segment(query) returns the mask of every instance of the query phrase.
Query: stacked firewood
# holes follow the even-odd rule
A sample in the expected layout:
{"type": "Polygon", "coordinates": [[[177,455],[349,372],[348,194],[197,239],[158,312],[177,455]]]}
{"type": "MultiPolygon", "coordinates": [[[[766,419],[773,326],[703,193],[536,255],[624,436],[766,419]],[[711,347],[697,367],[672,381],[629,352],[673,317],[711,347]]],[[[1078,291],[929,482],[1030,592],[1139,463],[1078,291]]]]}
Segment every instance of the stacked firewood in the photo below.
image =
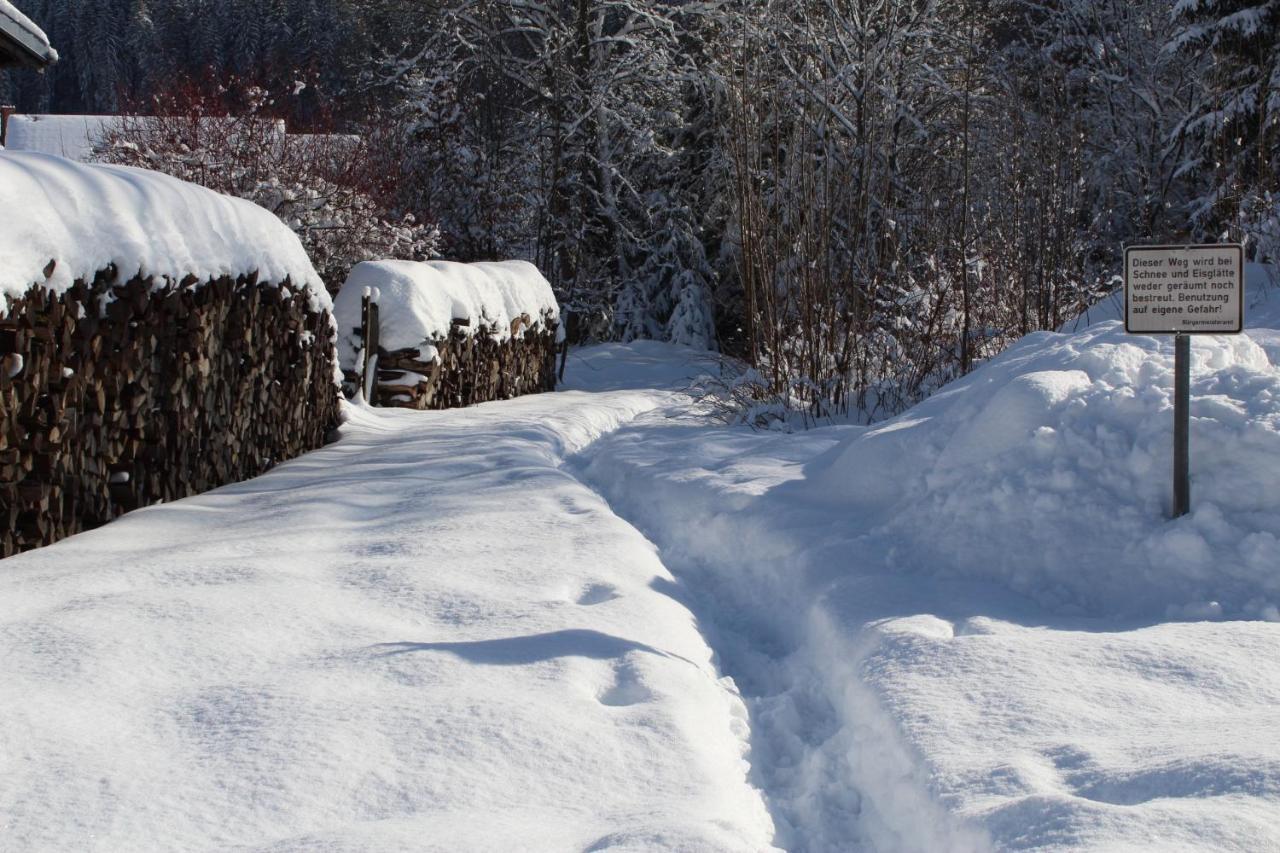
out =
{"type": "Polygon", "coordinates": [[[112,268],[58,296],[36,286],[19,299],[9,298],[0,322],[0,557],[39,546],[104,523],[136,507],[179,498],[259,474],[280,462],[322,445],[338,419],[338,396],[334,380],[332,321],[328,312],[312,310],[308,293],[258,282],[255,277],[221,278],[198,284],[193,278],[158,288],[138,277],[122,283],[112,268]]]}
{"type": "MultiPolygon", "coordinates": [[[[370,402],[374,405],[424,410],[455,408],[555,389],[556,321],[548,316],[534,328],[526,315],[514,321],[511,337],[500,341],[493,326],[481,325],[471,333],[466,320],[454,320],[448,337],[425,343],[422,347],[389,351],[378,347],[376,361],[369,360],[376,374],[370,402]]],[[[349,388],[361,387],[362,377],[349,373],[346,378],[349,388]]],[[[377,333],[360,329],[362,339],[377,341],[377,333]]],[[[377,312],[365,311],[365,324],[372,315],[376,324],[377,312]]]]}

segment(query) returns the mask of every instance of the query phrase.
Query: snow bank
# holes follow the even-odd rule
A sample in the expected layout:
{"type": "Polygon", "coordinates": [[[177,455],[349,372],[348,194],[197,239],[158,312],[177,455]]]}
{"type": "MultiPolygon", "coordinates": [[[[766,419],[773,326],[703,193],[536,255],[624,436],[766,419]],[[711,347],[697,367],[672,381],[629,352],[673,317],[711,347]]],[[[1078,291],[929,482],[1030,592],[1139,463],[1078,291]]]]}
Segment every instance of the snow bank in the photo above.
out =
{"type": "Polygon", "coordinates": [[[248,201],[223,195],[159,173],[119,166],[84,165],[50,155],[0,151],[0,211],[7,211],[0,233],[0,295],[19,296],[35,283],[61,293],[78,278],[91,279],[97,272],[114,264],[126,279],[138,274],[161,280],[180,280],[191,274],[201,279],[258,273],[260,280],[278,284],[288,277],[295,285],[308,287],[315,309],[331,307],[331,300],[296,235],[270,212],[248,201]],[[52,259],[55,263],[50,276],[44,274],[52,259]]]}
{"type": "Polygon", "coordinates": [[[454,318],[469,321],[460,331],[472,335],[481,325],[491,328],[495,340],[504,341],[511,337],[515,321],[524,316],[528,325],[515,331],[521,336],[525,328],[540,329],[559,318],[559,309],[550,285],[533,264],[521,261],[464,264],[445,261],[418,262],[389,260],[360,263],[353,269],[335,301],[334,311],[339,327],[339,359],[344,370],[354,370],[360,341],[357,332],[361,325],[361,302],[366,287],[378,292],[381,348],[391,350],[414,348],[448,337],[454,318]]]}
{"type": "Polygon", "coordinates": [[[1194,339],[1191,395],[1192,515],[1169,522],[1172,430],[1172,342],[1127,334],[1115,320],[1074,336],[1033,334],[983,368],[897,418],[858,435],[812,466],[813,495],[843,503],[857,513],[900,571],[993,579],[1057,612],[1280,618],[1280,514],[1280,375],[1267,353],[1274,350],[1274,333],[1194,339]]]}
{"type": "Polygon", "coordinates": [[[47,62],[51,63],[58,61],[59,56],[56,50],[51,47],[48,37],[33,21],[20,11],[8,0],[0,0],[0,18],[5,18],[26,36],[31,48],[47,62]]]}
{"type": "MultiPolygon", "coordinates": [[[[1181,622],[1135,627],[1097,621],[1055,622],[1025,605],[1009,608],[960,593],[959,608],[917,591],[900,593],[920,610],[869,621],[865,598],[885,588],[848,585],[823,604],[832,627],[815,651],[837,661],[847,693],[837,699],[847,724],[856,730],[867,725],[909,754],[914,787],[951,813],[952,821],[986,833],[994,850],[1262,851],[1280,849],[1280,728],[1273,716],[1280,694],[1280,626],[1259,622],[1181,622]]],[[[909,810],[893,816],[908,838],[920,835],[909,810]]],[[[914,843],[880,848],[929,851],[958,847],[914,843]]]]}
{"type": "MultiPolygon", "coordinates": [[[[898,419],[875,428],[838,426],[792,435],[699,425],[688,401],[653,413],[588,447],[567,469],[590,483],[659,547],[726,673],[739,685],[750,711],[753,767],[786,849],[912,851],[1063,850],[1280,850],[1280,722],[1280,624],[1219,619],[1234,612],[1264,616],[1273,585],[1277,455],[1276,332],[1261,329],[1241,338],[1196,339],[1193,516],[1172,523],[1161,516],[1169,479],[1168,346],[1155,340],[1126,336],[1112,323],[1073,337],[1042,333],[898,419]],[[1196,539],[1210,556],[1205,565],[1169,557],[1196,539]],[[1139,618],[1074,614],[1149,611],[1139,618]]],[[[611,387],[624,347],[576,352],[566,377],[569,387],[611,387]]],[[[673,350],[667,360],[677,369],[685,357],[673,350]]]]}

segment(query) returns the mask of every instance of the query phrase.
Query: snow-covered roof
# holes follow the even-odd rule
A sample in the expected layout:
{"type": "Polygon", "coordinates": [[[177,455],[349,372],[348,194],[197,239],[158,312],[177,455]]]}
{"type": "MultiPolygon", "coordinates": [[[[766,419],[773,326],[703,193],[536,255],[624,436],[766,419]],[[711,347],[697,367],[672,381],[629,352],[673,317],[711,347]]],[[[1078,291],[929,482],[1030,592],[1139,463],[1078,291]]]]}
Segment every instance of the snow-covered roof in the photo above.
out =
{"type": "Polygon", "coordinates": [[[335,301],[334,311],[339,330],[338,353],[343,369],[354,369],[358,342],[353,332],[361,323],[361,304],[365,288],[376,289],[379,306],[379,343],[384,349],[392,350],[416,347],[448,337],[454,318],[469,322],[461,331],[472,335],[480,325],[491,326],[498,340],[511,338],[513,321],[525,314],[532,329],[542,329],[545,322],[559,320],[559,310],[552,288],[535,266],[523,260],[466,264],[446,261],[419,262],[387,260],[360,263],[353,269],[335,301]]]}
{"type": "MultiPolygon", "coordinates": [[[[60,156],[81,162],[91,162],[95,145],[99,145],[107,134],[130,127],[142,127],[163,120],[152,116],[21,114],[14,114],[9,119],[5,146],[7,150],[35,152],[60,156]]],[[[219,126],[238,121],[222,117],[203,117],[197,120],[202,131],[215,129],[219,126]]],[[[284,139],[285,123],[281,120],[272,120],[271,132],[284,139]]]]}
{"type": "Polygon", "coordinates": [[[307,286],[317,310],[333,304],[297,236],[273,214],[249,201],[228,196],[156,172],[119,166],[77,164],[64,158],[34,153],[0,151],[0,231],[0,295],[19,296],[36,283],[57,292],[114,264],[126,278],[139,273],[161,281],[194,275],[202,281],[213,277],[247,275],[256,271],[262,281],[281,283],[287,276],[295,286],[307,286]],[[44,274],[51,261],[56,261],[50,276],[44,274]]]}
{"type": "Polygon", "coordinates": [[[90,115],[37,115],[15,114],[9,117],[5,146],[9,151],[23,151],[57,155],[80,162],[88,162],[91,158],[92,149],[103,137],[105,133],[116,128],[123,119],[118,116],[90,115]]]}
{"type": "Polygon", "coordinates": [[[296,134],[290,133],[285,137],[289,142],[297,144],[303,151],[320,153],[335,152],[350,152],[356,150],[361,142],[361,136],[354,134],[326,134],[306,133],[296,134]]]}
{"type": "Polygon", "coordinates": [[[53,49],[45,33],[8,0],[0,0],[0,65],[13,64],[37,67],[43,67],[58,61],[58,52],[53,49]]]}

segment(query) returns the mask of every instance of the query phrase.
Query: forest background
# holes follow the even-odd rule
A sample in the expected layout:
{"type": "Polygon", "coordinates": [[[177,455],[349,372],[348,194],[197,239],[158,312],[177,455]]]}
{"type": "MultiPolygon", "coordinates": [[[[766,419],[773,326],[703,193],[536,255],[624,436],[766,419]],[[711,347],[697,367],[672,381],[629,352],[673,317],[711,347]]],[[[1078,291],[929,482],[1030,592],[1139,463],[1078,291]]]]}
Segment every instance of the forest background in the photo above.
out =
{"type": "Polygon", "coordinates": [[[1030,331],[1056,328],[1116,285],[1123,245],[1138,242],[1240,241],[1253,262],[1280,261],[1280,0],[695,0],[645,3],[634,0],[27,0],[22,7],[47,33],[64,58],[46,73],[21,72],[0,79],[0,100],[31,112],[284,118],[291,133],[348,134],[360,156],[293,149],[270,168],[308,171],[299,188],[280,176],[224,167],[246,149],[244,130],[207,140],[124,133],[104,144],[101,159],[156,167],[262,200],[268,192],[294,228],[332,235],[317,263],[332,278],[364,255],[437,255],[462,260],[520,257],[536,262],[555,286],[579,339],[658,339],[719,350],[744,365],[728,383],[752,420],[799,412],[804,420],[892,415],[1030,331]],[[342,209],[303,201],[346,192],[342,209]]]}

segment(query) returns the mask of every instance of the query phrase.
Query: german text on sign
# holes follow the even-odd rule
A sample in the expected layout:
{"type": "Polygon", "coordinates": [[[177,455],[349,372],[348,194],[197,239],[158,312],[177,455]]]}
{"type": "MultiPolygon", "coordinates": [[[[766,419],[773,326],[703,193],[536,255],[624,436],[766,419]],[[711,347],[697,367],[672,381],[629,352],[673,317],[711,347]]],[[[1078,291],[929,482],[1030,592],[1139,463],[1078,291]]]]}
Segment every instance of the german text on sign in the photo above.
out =
{"type": "Polygon", "coordinates": [[[1243,248],[1235,244],[1182,246],[1136,246],[1125,249],[1126,331],[1133,333],[1213,333],[1222,334],[1239,333],[1243,328],[1243,248]]]}

